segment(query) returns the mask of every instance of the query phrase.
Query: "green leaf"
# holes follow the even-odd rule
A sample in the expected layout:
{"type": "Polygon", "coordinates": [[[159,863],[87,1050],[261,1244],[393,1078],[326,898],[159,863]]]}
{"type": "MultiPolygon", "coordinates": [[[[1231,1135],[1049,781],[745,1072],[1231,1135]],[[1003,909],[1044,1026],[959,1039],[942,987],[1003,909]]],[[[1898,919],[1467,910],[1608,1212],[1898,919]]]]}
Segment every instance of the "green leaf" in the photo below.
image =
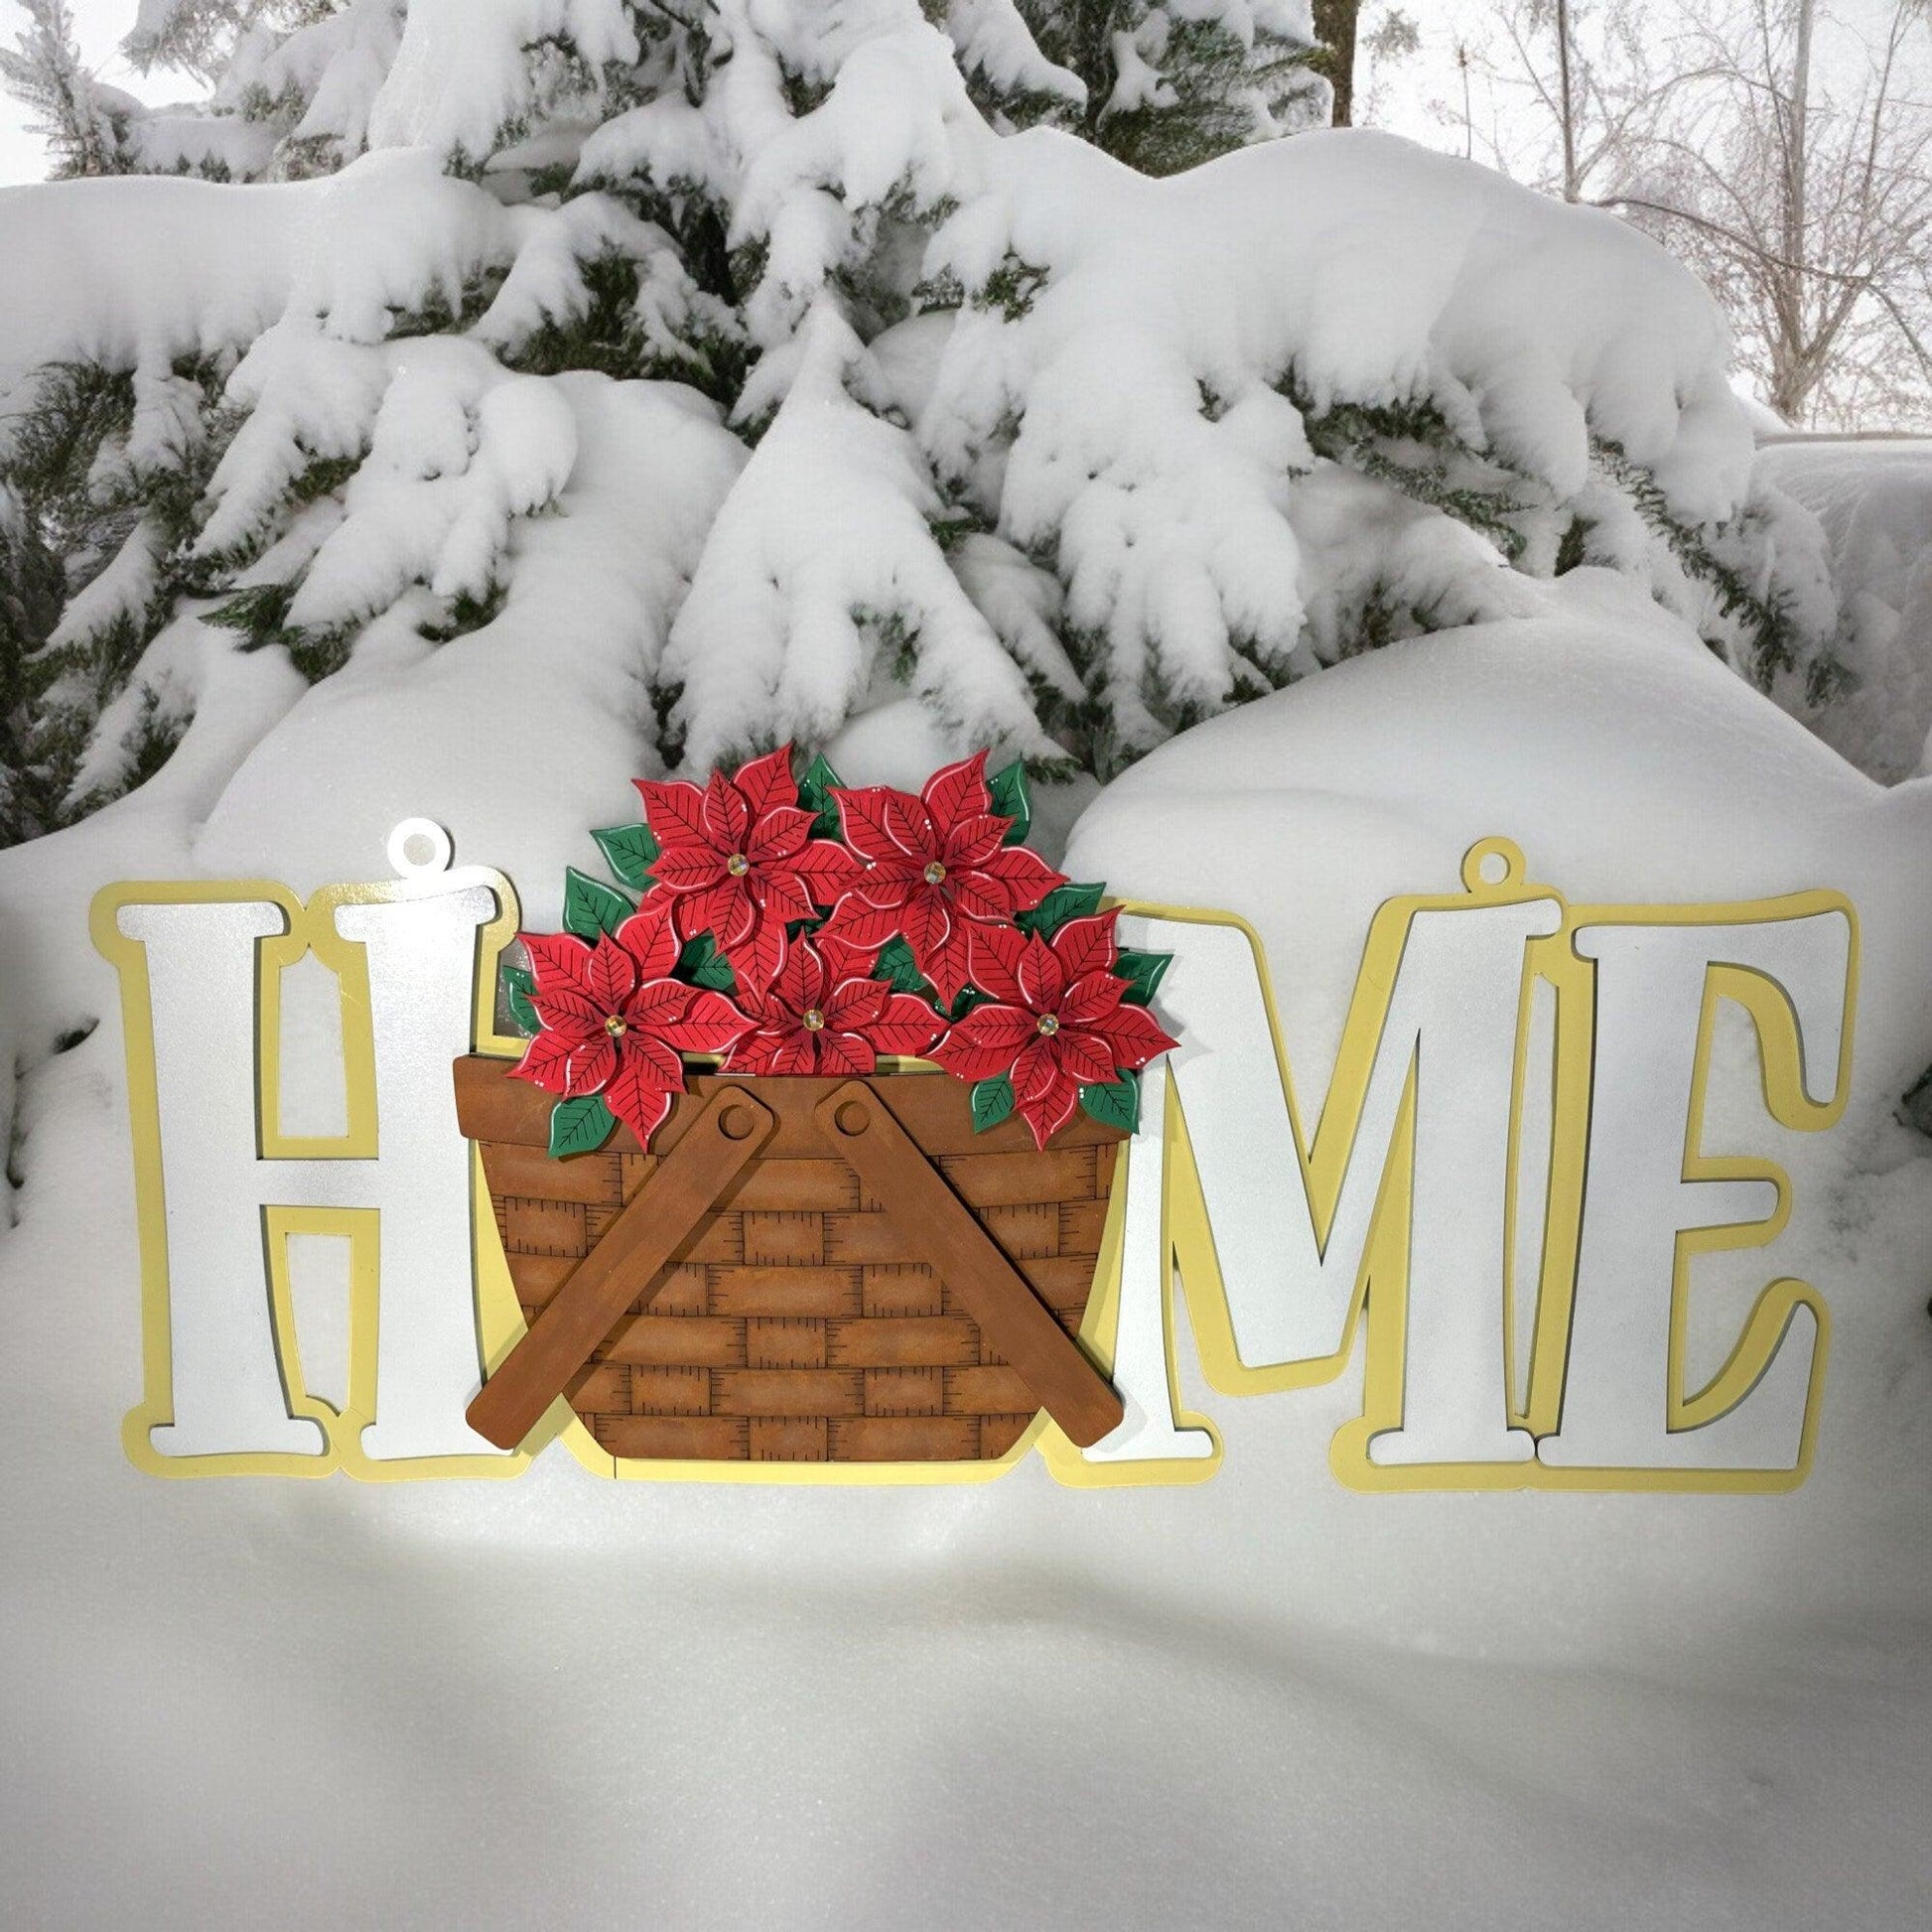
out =
{"type": "Polygon", "coordinates": [[[1085,1112],[1099,1123],[1131,1133],[1138,1128],[1141,1092],[1139,1075],[1133,1072],[1121,1072],[1114,1082],[1083,1085],[1080,1091],[1080,1102],[1085,1112]]]}
{"type": "Polygon", "coordinates": [[[813,759],[799,784],[799,805],[817,814],[815,836],[837,838],[842,834],[836,802],[830,797],[831,790],[844,788],[844,782],[821,754],[813,759]]]}
{"type": "Polygon", "coordinates": [[[994,813],[1011,818],[1013,822],[1003,842],[1010,845],[1023,843],[1029,834],[1033,818],[1033,803],[1024,764],[1017,759],[987,779],[994,813]]]}
{"type": "Polygon", "coordinates": [[[601,933],[614,933],[636,909],[622,894],[574,868],[567,868],[562,923],[567,930],[594,944],[601,933]]]}
{"type": "Polygon", "coordinates": [[[533,1035],[541,1030],[541,1020],[530,1001],[534,986],[534,975],[526,969],[505,965],[501,970],[507,1009],[513,1023],[527,1035],[533,1035]]]}
{"type": "MultiPolygon", "coordinates": [[[[962,987],[947,1016],[949,1024],[956,1023],[975,1007],[988,1002],[989,996],[980,989],[969,984],[962,987]]],[[[936,1001],[936,995],[928,988],[927,997],[936,1001]]]]}
{"type": "Polygon", "coordinates": [[[1116,975],[1129,983],[1122,997],[1124,1002],[1145,1007],[1152,1005],[1155,994],[1172,960],[1172,954],[1145,952],[1123,947],[1118,952],[1114,969],[1116,975]]]}
{"type": "Polygon", "coordinates": [[[896,935],[885,943],[877,957],[871,976],[875,980],[882,980],[897,992],[914,994],[931,1000],[934,991],[920,972],[910,946],[902,935],[896,935]]]}
{"type": "Polygon", "coordinates": [[[600,848],[613,874],[625,886],[639,893],[647,892],[653,884],[649,868],[661,854],[661,846],[645,824],[639,823],[592,831],[592,836],[600,848]]]}
{"type": "Polygon", "coordinates": [[[736,993],[735,974],[727,958],[718,950],[713,935],[707,930],[686,943],[680,953],[673,975],[691,984],[727,993],[736,993]]]}
{"type": "Polygon", "coordinates": [[[1017,923],[1025,930],[1048,936],[1071,918],[1089,915],[1096,911],[1105,891],[1104,883],[1079,884],[1070,882],[1051,891],[1036,908],[1017,914],[1017,923]]]}
{"type": "Polygon", "coordinates": [[[552,1158],[564,1158],[593,1151],[602,1146],[617,1126],[616,1118],[601,1094],[559,1100],[553,1109],[550,1121],[549,1153],[552,1158]]]}
{"type": "Polygon", "coordinates": [[[983,1132],[996,1125],[1012,1113],[1015,1103],[1014,1093],[1010,1077],[1003,1074],[982,1079],[973,1085],[970,1096],[974,1132],[983,1132]]]}

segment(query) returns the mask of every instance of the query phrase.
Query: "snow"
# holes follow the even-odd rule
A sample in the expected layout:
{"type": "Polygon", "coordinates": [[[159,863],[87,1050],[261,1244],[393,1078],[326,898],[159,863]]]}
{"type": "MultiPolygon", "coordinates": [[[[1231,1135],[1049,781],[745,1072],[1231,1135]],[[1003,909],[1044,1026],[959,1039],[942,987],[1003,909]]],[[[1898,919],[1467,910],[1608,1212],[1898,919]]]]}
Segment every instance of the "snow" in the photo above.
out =
{"type": "Polygon", "coordinates": [[[0,398],[44,364],[74,359],[164,375],[178,360],[231,354],[262,335],[289,308],[326,321],[332,335],[371,343],[389,333],[395,308],[418,309],[434,294],[460,304],[465,279],[509,230],[510,215],[483,192],[443,174],[429,155],[406,151],[372,156],[329,179],[294,184],[234,186],[167,178],[106,179],[0,190],[0,218],[14,271],[0,344],[0,398]]]}
{"type": "MultiPolygon", "coordinates": [[[[505,431],[575,454],[552,514],[515,525],[501,610],[480,627],[435,648],[415,631],[427,614],[405,598],[342,672],[310,690],[283,727],[245,759],[196,840],[195,865],[217,873],[288,878],[302,890],[356,871],[400,818],[433,811],[472,862],[498,864],[517,880],[533,929],[555,929],[565,863],[585,864],[588,828],[623,821],[634,809],[628,779],[651,774],[648,686],[707,529],[744,458],[710,404],[689,389],[573,373],[546,383],[513,379],[483,400],[515,396],[505,431]]],[[[455,483],[491,518],[501,505],[502,471],[485,443],[455,483]],[[482,460],[480,490],[468,487],[482,460]]]]}
{"type": "Polygon", "coordinates": [[[0,190],[0,228],[6,233],[11,271],[5,329],[0,334],[0,398],[13,388],[24,372],[52,361],[93,359],[118,368],[166,368],[177,358],[214,352],[251,340],[274,320],[288,294],[297,234],[292,216],[303,189],[237,190],[192,180],[84,180],[0,190]]]}
{"type": "MultiPolygon", "coordinates": [[[[1151,688],[1182,715],[1211,711],[1290,672],[1311,605],[1328,606],[1310,641],[1324,661],[1343,649],[1335,590],[1352,587],[1345,616],[1357,621],[1368,594],[1436,621],[1520,614],[1534,590],[1498,569],[1499,553],[1434,507],[1418,508],[1380,483],[1336,481],[1308,447],[1308,411],[1430,404],[1472,449],[1511,466],[1542,512],[1550,554],[1572,504],[1592,483],[1591,438],[1612,442],[1654,473],[1676,515],[1692,523],[1734,518],[1749,500],[1752,436],[1726,382],[1724,325],[1704,291],[1648,240],[1599,212],[1566,207],[1469,166],[1370,133],[1314,134],[1241,152],[1170,181],[1147,181],[1070,138],[1041,128],[987,147],[988,188],[939,231],[927,261],[979,290],[1002,264],[1027,263],[1040,285],[1016,315],[994,301],[967,308],[939,348],[915,428],[939,476],[1021,548],[1054,555],[1074,624],[1106,642],[1101,681],[1125,742],[1152,744],[1166,728],[1144,703],[1151,688]],[[1392,569],[1373,534],[1401,528],[1392,569]]],[[[1708,615],[1710,598],[1684,594],[1686,615],[1708,615]]]]}
{"type": "Polygon", "coordinates": [[[750,729],[765,729],[781,741],[819,743],[901,684],[911,686],[961,752],[981,742],[1008,743],[1038,756],[1053,752],[1036,723],[1026,679],[929,539],[926,523],[940,508],[905,433],[859,407],[844,388],[845,366],[865,351],[830,307],[817,311],[801,342],[801,359],[785,400],[721,511],[673,632],[663,674],[681,693],[674,712],[688,762],[703,770],[751,749],[750,729]],[[901,651],[912,661],[895,671],[901,651]]]}
{"type": "Polygon", "coordinates": [[[1086,105],[1086,86],[1075,73],[1043,58],[1015,0],[946,0],[942,24],[947,38],[953,43],[963,72],[981,75],[999,93],[1036,94],[1055,99],[1077,109],[1086,105]]]}
{"type": "Polygon", "coordinates": [[[502,131],[535,103],[535,83],[523,50],[549,39],[573,44],[593,76],[607,63],[635,63],[640,52],[622,0],[413,0],[407,10],[400,45],[372,105],[367,132],[373,146],[420,146],[482,158],[495,148],[502,131]]]}
{"type": "Polygon", "coordinates": [[[1823,735],[1863,767],[1889,781],[1928,767],[1928,734],[1932,734],[1932,443],[1922,439],[1868,440],[1820,438],[1779,441],[1762,450],[1758,466],[1768,479],[1819,518],[1828,538],[1848,632],[1846,658],[1861,683],[1819,723],[1823,735]]]}
{"type": "MultiPolygon", "coordinates": [[[[947,1924],[1277,1922],[1477,1928],[1553,1917],[1569,1928],[1906,1926],[1930,1906],[1918,1831],[1932,1754],[1923,1607],[1932,1578],[1932,1342],[1921,1266],[1932,1231],[1925,1145],[1890,1118],[1899,1073],[1932,1054],[1923,963],[1932,934],[1932,787],[1867,781],[1605,573],[1573,573],[1557,610],[1376,652],[1178,738],[1100,795],[1072,836],[1073,870],[1128,892],[1230,906],[1261,926],[1293,1051],[1318,1091],[1370,908],[1390,893],[1449,888],[1471,836],[1514,831],[1537,876],[1581,897],[1708,897],[1837,884],[1858,901],[1866,940],[1857,1098],[1843,1126],[1790,1159],[1800,1209],[1763,1263],[1817,1280],[1838,1315],[1817,1472],[1790,1498],[1359,1495],[1331,1481],[1324,1447],[1358,1396],[1358,1369],[1327,1389],[1234,1400],[1205,1392],[1182,1333],[1181,1397],[1222,1427],[1227,1466],[1206,1487],[1073,1494],[1031,1466],[990,1487],[896,1490],[599,1483],[556,1454],[513,1484],[153,1483],[121,1462],[116,1429],[139,1378],[126,1126],[112,977],[83,938],[88,893],[122,875],[371,876],[391,816],[430,809],[456,827],[459,860],[509,865],[543,924],[588,824],[621,815],[626,736],[610,703],[619,661],[649,661],[634,612],[666,609],[669,579],[637,582],[636,528],[667,519],[690,560],[736,463],[733,440],[683,391],[569,376],[581,447],[561,514],[520,527],[532,554],[496,623],[437,651],[367,661],[305,694],[275,653],[221,654],[181,755],[147,787],[74,830],[0,857],[5,1012],[28,1050],[16,1226],[0,1235],[0,1399],[17,1422],[0,1529],[30,1560],[9,1570],[6,1701],[27,1776],[3,1793],[8,1894],[47,1927],[142,1916],[158,1927],[252,1919],[274,1881],[278,1922],[597,1923],[643,1908],[677,1925],[897,1925],[941,1897],[947,1924]],[[46,1060],[47,1032],[96,1015],[97,1032],[46,1060]]],[[[1712,1132],[1752,1097],[1750,1057],[1730,1056],[1712,1132]]],[[[858,726],[833,749],[851,778],[883,776],[858,726]]],[[[879,757],[908,756],[880,712],[879,757]]]]}

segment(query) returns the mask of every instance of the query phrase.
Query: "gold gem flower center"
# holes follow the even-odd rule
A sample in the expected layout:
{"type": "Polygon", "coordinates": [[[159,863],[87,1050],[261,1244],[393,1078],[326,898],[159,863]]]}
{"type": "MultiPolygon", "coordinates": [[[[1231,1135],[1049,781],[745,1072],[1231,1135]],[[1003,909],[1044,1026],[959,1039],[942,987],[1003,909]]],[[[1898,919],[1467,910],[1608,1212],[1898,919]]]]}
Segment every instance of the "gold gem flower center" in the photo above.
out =
{"type": "Polygon", "coordinates": [[[821,1010],[814,1008],[806,1011],[801,1017],[801,1024],[806,1031],[814,1033],[823,1029],[825,1025],[825,1017],[821,1010]]]}
{"type": "Polygon", "coordinates": [[[621,1036],[627,1032],[625,1021],[621,1016],[613,1015],[605,1020],[605,1029],[608,1035],[614,1038],[621,1036]]]}
{"type": "Polygon", "coordinates": [[[927,864],[923,870],[923,880],[929,885],[935,886],[943,882],[946,877],[946,867],[936,860],[927,864]]]}
{"type": "Polygon", "coordinates": [[[1037,1034],[1049,1037],[1057,1034],[1060,1024],[1057,1018],[1051,1015],[1039,1016],[1036,1026],[1037,1034]]]}
{"type": "Polygon", "coordinates": [[[750,861],[744,853],[735,853],[728,858],[726,869],[729,875],[736,877],[744,877],[750,871],[750,861]]]}

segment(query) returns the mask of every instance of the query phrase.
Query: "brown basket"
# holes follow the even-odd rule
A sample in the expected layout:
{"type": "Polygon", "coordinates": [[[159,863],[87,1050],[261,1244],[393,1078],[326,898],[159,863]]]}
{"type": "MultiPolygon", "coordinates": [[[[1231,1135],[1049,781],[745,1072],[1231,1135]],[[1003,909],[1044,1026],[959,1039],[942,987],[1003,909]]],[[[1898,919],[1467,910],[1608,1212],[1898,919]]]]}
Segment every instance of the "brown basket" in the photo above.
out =
{"type": "MultiPolygon", "coordinates": [[[[984,1460],[1004,1455],[1028,1428],[1040,1405],[948,1286],[923,1262],[886,1201],[873,1197],[812,1117],[814,1108],[844,1083],[833,1078],[694,1076],[645,1155],[625,1128],[597,1153],[555,1161],[546,1152],[551,1097],[506,1077],[511,1062],[473,1055],[455,1066],[460,1125],[479,1144],[495,1221],[525,1321],[533,1321],[721,1086],[745,1086],[778,1117],[774,1136],[695,1225],[670,1267],[647,1281],[565,1393],[603,1449],[621,1458],[840,1462],[984,1460]]],[[[1077,1333],[1091,1290],[1121,1134],[1080,1114],[1042,1154],[1017,1117],[976,1135],[967,1086],[943,1074],[906,1072],[882,1079],[894,1116],[1067,1333],[1077,1333]]]]}

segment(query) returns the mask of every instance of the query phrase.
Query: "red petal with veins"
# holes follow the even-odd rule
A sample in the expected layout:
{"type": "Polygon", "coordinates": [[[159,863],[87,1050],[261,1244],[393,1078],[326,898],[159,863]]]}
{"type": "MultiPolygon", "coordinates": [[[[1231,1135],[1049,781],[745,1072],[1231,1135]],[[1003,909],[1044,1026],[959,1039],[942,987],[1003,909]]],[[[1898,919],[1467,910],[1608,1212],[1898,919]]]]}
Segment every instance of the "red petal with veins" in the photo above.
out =
{"type": "Polygon", "coordinates": [[[801,1031],[774,1042],[767,1071],[781,1075],[808,1075],[816,1071],[816,1054],[814,1036],[801,1031]]]}
{"type": "Polygon", "coordinates": [[[698,786],[687,781],[665,782],[634,780],[634,784],[642,799],[646,823],[662,847],[680,843],[704,845],[708,843],[703,814],[704,794],[698,786]]]}
{"type": "Polygon", "coordinates": [[[1009,1070],[1021,1050],[1038,1037],[1035,1017],[1022,1009],[998,1004],[986,1004],[973,1009],[949,1029],[944,1037],[931,1048],[929,1056],[958,1078],[973,1081],[1009,1070]]]}
{"type": "Polygon", "coordinates": [[[719,950],[729,951],[746,938],[758,919],[758,909],[739,878],[728,878],[719,885],[681,899],[678,909],[679,930],[687,940],[709,930],[719,950]]]}
{"type": "Polygon", "coordinates": [[[941,1029],[941,1020],[921,998],[910,994],[891,994],[876,1017],[860,1029],[880,1053],[913,1057],[925,1055],[941,1029]]]}
{"type": "Polygon", "coordinates": [[[786,937],[782,920],[767,914],[755,918],[747,935],[734,941],[725,949],[735,974],[742,983],[755,989],[769,986],[783,965],[786,954],[786,937]]]}
{"type": "Polygon", "coordinates": [[[567,988],[533,989],[531,1002],[545,1028],[568,1038],[602,1031],[606,1020],[614,1009],[588,994],[567,988]]]}
{"type": "Polygon", "coordinates": [[[772,977],[771,984],[774,1000],[792,1015],[799,1016],[809,1009],[823,1006],[826,987],[825,964],[810,943],[802,940],[790,947],[779,969],[772,977]]]}
{"type": "Polygon", "coordinates": [[[622,1016],[629,1027],[649,1035],[681,1019],[691,988],[679,982],[663,979],[641,985],[625,1005],[622,1016]]]}
{"type": "Polygon", "coordinates": [[[674,1090],[682,1090],[684,1074],[683,1062],[676,1048],[662,1038],[636,1032],[622,1035],[622,1063],[635,1069],[635,1077],[674,1090]]]}
{"type": "Polygon", "coordinates": [[[900,915],[899,928],[927,977],[933,978],[925,960],[943,948],[951,930],[951,917],[946,900],[938,891],[928,886],[913,891],[900,915]]]}
{"type": "Polygon", "coordinates": [[[753,876],[763,916],[781,925],[800,919],[814,919],[819,915],[811,896],[796,873],[785,869],[758,871],[753,876]]]}
{"type": "Polygon", "coordinates": [[[559,1094],[564,1093],[572,1037],[545,1031],[530,1041],[521,1059],[508,1077],[524,1080],[546,1090],[559,1094]]]}
{"type": "Polygon", "coordinates": [[[749,804],[755,817],[761,819],[775,807],[795,808],[797,804],[797,786],[791,771],[792,747],[788,744],[772,752],[748,761],[737,772],[734,782],[749,804]]]}
{"type": "Polygon", "coordinates": [[[583,940],[570,933],[542,934],[523,933],[519,935],[530,961],[535,983],[540,988],[567,987],[589,995],[588,971],[591,949],[583,940]]]}
{"type": "Polygon", "coordinates": [[[702,818],[708,841],[725,854],[744,853],[752,822],[752,812],[748,801],[722,772],[713,771],[703,793],[702,818]]]}
{"type": "Polygon", "coordinates": [[[864,977],[843,977],[832,981],[820,1002],[829,1030],[865,1032],[884,1013],[890,990],[884,983],[864,977]]]}
{"type": "Polygon", "coordinates": [[[806,844],[815,820],[815,814],[793,806],[776,806],[759,815],[752,825],[745,851],[754,864],[767,864],[792,857],[806,844]]]}
{"type": "Polygon", "coordinates": [[[1016,909],[1031,910],[1053,889],[1067,882],[1065,877],[1025,846],[1002,846],[977,869],[1004,882],[1014,890],[1016,909]]]}
{"type": "Polygon", "coordinates": [[[651,1136],[670,1111],[676,1089],[652,1079],[645,1068],[634,1062],[628,1062],[617,1071],[604,1095],[613,1112],[637,1138],[641,1146],[647,1147],[651,1136]]]}
{"type": "Polygon", "coordinates": [[[1010,920],[1014,912],[1011,890],[1003,883],[984,874],[970,871],[949,872],[943,888],[956,912],[972,920],[1003,922],[1010,920]]]}
{"type": "Polygon", "coordinates": [[[1033,1132],[1037,1147],[1043,1150],[1054,1135],[1066,1126],[1073,1116],[1078,1104],[1078,1089],[1076,1084],[1069,1080],[1057,1084],[1037,1102],[1017,1109],[1033,1132]]]}
{"type": "Polygon", "coordinates": [[[680,1051],[704,1054],[722,1053],[750,1028],[747,1020],[727,998],[711,989],[694,989],[679,1021],[659,1029],[657,1036],[680,1051]]]}
{"type": "Polygon", "coordinates": [[[943,838],[964,820],[987,812],[991,801],[984,773],[988,754],[982,750],[969,758],[941,767],[930,776],[921,791],[921,801],[936,832],[943,838]]]}
{"type": "Polygon", "coordinates": [[[635,987],[637,976],[635,963],[630,953],[608,935],[602,935],[592,953],[588,974],[593,996],[607,1014],[616,1013],[635,987]]]}
{"type": "Polygon", "coordinates": [[[1060,1063],[1069,1075],[1084,1083],[1111,1083],[1117,1076],[1117,1065],[1111,1045],[1102,1035],[1063,1026],[1055,1040],[1059,1047],[1060,1063]]]}
{"type": "Polygon", "coordinates": [[[866,872],[862,861],[843,846],[831,840],[813,839],[804,844],[787,862],[788,869],[803,879],[817,905],[831,905],[839,896],[859,882],[866,872]]]}
{"type": "Polygon", "coordinates": [[[759,1028],[745,1035],[730,1047],[723,1062],[723,1070],[731,1072],[759,1073],[768,1070],[766,1063],[772,1042],[772,1035],[767,1029],[759,1028]]]}
{"type": "Polygon", "coordinates": [[[616,935],[616,942],[630,954],[635,963],[637,981],[644,982],[664,977],[672,970],[682,949],[673,924],[671,899],[662,894],[646,897],[642,909],[620,926],[616,935]]]}
{"type": "Polygon", "coordinates": [[[1082,1030],[1099,1035],[1111,1049],[1117,1066],[1135,1071],[1176,1044],[1144,1007],[1122,1004],[1098,1021],[1083,1024],[1082,1030]]]}
{"type": "Polygon", "coordinates": [[[1118,917],[1117,908],[1068,920],[1052,934],[1049,943],[1064,971],[1069,986],[1090,974],[1105,972],[1112,968],[1117,955],[1114,927],[1118,917]]]}
{"type": "Polygon", "coordinates": [[[869,861],[914,858],[922,865],[932,854],[900,845],[894,837],[886,819],[886,800],[899,796],[881,786],[849,790],[834,790],[831,794],[837,805],[846,843],[852,851],[869,861]]]}
{"type": "Polygon", "coordinates": [[[652,873],[658,887],[672,894],[689,894],[713,888],[731,879],[724,860],[709,846],[681,844],[666,846],[652,865],[652,873]]]}
{"type": "Polygon", "coordinates": [[[828,1029],[817,1035],[817,1073],[830,1076],[862,1075],[872,1072],[876,1066],[876,1055],[873,1045],[857,1035],[836,1033],[828,1029]]]}
{"type": "Polygon", "coordinates": [[[945,837],[942,843],[942,856],[949,869],[974,869],[982,867],[999,849],[1012,820],[988,814],[977,814],[959,822],[945,837]]]}
{"type": "Polygon", "coordinates": [[[618,1048],[612,1036],[601,1030],[572,1048],[568,1065],[565,1091],[568,1096],[577,1097],[598,1091],[608,1082],[618,1065],[618,1048]]]}
{"type": "Polygon", "coordinates": [[[831,931],[828,925],[813,935],[813,942],[820,951],[834,977],[841,980],[863,979],[871,973],[876,962],[878,946],[853,944],[831,931]]]}
{"type": "Polygon", "coordinates": [[[926,978],[939,985],[925,962],[945,946],[952,930],[952,916],[943,896],[928,885],[920,885],[906,902],[906,909],[898,915],[898,926],[926,978]]]}
{"type": "Polygon", "coordinates": [[[892,845],[907,858],[922,866],[941,856],[940,841],[928,816],[918,801],[900,792],[885,789],[881,796],[881,816],[892,845]]]}
{"type": "Polygon", "coordinates": [[[1012,1067],[1012,1081],[1017,1105],[1026,1105],[1036,1101],[1050,1090],[1061,1077],[1056,1039],[1036,1034],[1019,1052],[1012,1067]]]}
{"type": "Polygon", "coordinates": [[[1018,976],[1029,1008],[1038,1015],[1056,1014],[1066,988],[1064,972],[1056,955],[1044,939],[1035,934],[1030,936],[1019,961],[1018,976]]]}
{"type": "Polygon", "coordinates": [[[948,1008],[955,1002],[969,979],[969,934],[973,927],[965,919],[952,919],[946,939],[938,948],[918,957],[918,963],[923,973],[948,1008]]]}
{"type": "Polygon", "coordinates": [[[903,905],[881,906],[873,904],[855,894],[842,898],[817,936],[820,943],[874,952],[900,930],[903,905]]]}
{"type": "Polygon", "coordinates": [[[1109,1024],[1109,1018],[1122,1004],[1127,988],[1125,983],[1108,971],[1089,974],[1067,989],[1060,1002],[1058,1013],[1064,1025],[1104,1032],[1109,1024]]]}
{"type": "Polygon", "coordinates": [[[973,982],[995,1000],[1008,1004],[1024,1006],[1027,998],[1017,976],[1019,961],[1026,948],[1026,936],[1010,924],[975,925],[970,934],[970,969],[973,982]]]}

